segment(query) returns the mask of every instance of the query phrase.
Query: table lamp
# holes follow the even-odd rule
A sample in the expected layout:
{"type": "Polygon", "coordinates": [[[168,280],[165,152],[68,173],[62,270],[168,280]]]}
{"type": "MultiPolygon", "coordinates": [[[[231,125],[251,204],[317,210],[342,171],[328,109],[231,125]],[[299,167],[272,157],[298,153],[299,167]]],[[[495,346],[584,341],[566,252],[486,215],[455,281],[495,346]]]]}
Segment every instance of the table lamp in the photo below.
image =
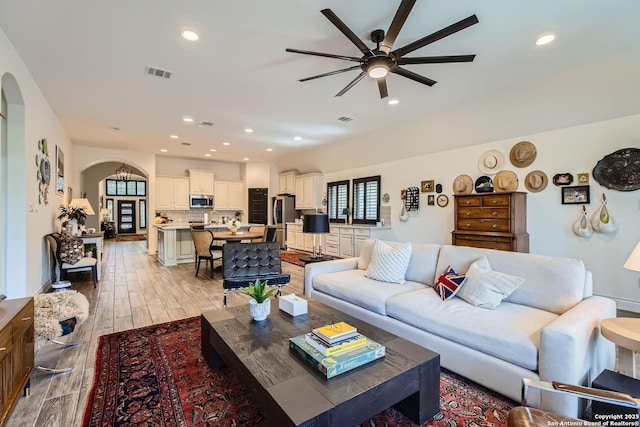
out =
{"type": "Polygon", "coordinates": [[[624,264],[624,268],[634,271],[640,272],[640,241],[634,249],[624,264]]]}
{"type": "Polygon", "coordinates": [[[349,208],[348,207],[344,207],[342,211],[342,215],[345,215],[345,225],[348,225],[349,215],[351,215],[351,212],[349,208]]]}
{"type": "Polygon", "coordinates": [[[110,217],[110,210],[106,208],[102,208],[100,211],[100,213],[102,216],[102,222],[108,222],[110,217]]]}
{"type": "Polygon", "coordinates": [[[89,215],[95,215],[95,213],[88,199],[84,198],[73,198],[69,204],[69,206],[79,208],[83,208],[86,214],[89,215]]]}
{"type": "Polygon", "coordinates": [[[329,221],[328,214],[324,213],[312,213],[304,215],[303,229],[303,233],[313,233],[313,251],[312,258],[317,258],[318,253],[322,257],[322,247],[316,252],[316,234],[324,234],[329,233],[329,221]]]}

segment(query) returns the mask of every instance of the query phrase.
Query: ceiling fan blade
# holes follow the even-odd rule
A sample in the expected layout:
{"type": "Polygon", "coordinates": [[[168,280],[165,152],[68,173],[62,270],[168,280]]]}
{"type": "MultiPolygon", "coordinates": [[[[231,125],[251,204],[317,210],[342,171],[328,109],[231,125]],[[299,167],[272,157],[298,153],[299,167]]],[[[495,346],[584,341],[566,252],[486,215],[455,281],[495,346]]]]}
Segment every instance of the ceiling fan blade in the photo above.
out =
{"type": "Polygon", "coordinates": [[[384,77],[382,78],[377,79],[378,85],[379,90],[381,99],[385,99],[388,95],[388,91],[387,89],[386,78],[384,77]]]}
{"type": "Polygon", "coordinates": [[[319,52],[302,50],[287,48],[286,51],[289,52],[309,55],[325,57],[344,60],[358,62],[362,62],[361,58],[347,56],[331,54],[319,52]]]}
{"type": "Polygon", "coordinates": [[[363,71],[353,80],[339,92],[334,96],[338,97],[341,96],[345,93],[361,80],[366,74],[366,73],[367,72],[363,71]]]}
{"type": "Polygon", "coordinates": [[[387,55],[391,50],[392,46],[407,18],[417,0],[402,0],[400,5],[381,44],[379,50],[385,52],[387,55]]]}
{"type": "Polygon", "coordinates": [[[395,67],[391,72],[408,78],[417,82],[430,86],[432,86],[438,82],[403,68],[399,67],[395,67]]]}
{"type": "Polygon", "coordinates": [[[427,45],[453,34],[479,22],[476,15],[472,15],[449,26],[433,33],[405,46],[394,51],[393,54],[398,58],[427,45]]]}
{"type": "Polygon", "coordinates": [[[449,56],[439,56],[423,57],[401,58],[397,59],[397,65],[420,64],[447,63],[460,62],[472,62],[476,55],[453,55],[449,56]]]}
{"type": "Polygon", "coordinates": [[[309,81],[310,80],[314,79],[333,75],[358,69],[361,69],[361,66],[354,66],[352,67],[346,68],[325,73],[305,78],[299,80],[299,82],[309,81]]]}
{"type": "Polygon", "coordinates": [[[324,9],[320,12],[332,22],[357,48],[366,56],[373,56],[373,53],[371,51],[357,35],[330,9],[324,9]]]}

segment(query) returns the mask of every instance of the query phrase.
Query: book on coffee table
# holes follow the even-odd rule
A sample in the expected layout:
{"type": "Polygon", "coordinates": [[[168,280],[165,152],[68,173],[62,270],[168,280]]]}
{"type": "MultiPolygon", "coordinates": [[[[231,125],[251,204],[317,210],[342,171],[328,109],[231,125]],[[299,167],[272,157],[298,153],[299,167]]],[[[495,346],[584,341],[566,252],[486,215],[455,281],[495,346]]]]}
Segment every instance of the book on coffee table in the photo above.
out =
{"type": "Polygon", "coordinates": [[[313,333],[306,333],[305,338],[306,342],[325,356],[329,356],[357,348],[367,344],[367,338],[360,334],[358,334],[353,337],[339,341],[334,344],[329,345],[313,333]]]}
{"type": "Polygon", "coordinates": [[[311,332],[323,340],[329,345],[334,343],[357,335],[357,329],[350,325],[345,322],[337,322],[313,329],[311,332]]]}
{"type": "Polygon", "coordinates": [[[289,347],[293,352],[306,362],[321,372],[328,379],[336,376],[381,358],[385,356],[386,348],[382,345],[368,338],[365,345],[330,356],[325,356],[306,342],[305,335],[300,335],[289,339],[289,347]]]}

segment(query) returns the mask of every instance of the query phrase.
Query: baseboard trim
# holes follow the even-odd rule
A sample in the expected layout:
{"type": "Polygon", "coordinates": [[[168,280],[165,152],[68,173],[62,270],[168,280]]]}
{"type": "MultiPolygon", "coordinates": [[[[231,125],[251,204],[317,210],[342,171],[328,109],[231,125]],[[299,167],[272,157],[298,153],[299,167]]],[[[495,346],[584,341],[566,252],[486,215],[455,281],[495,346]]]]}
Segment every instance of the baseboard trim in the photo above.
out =
{"type": "Polygon", "coordinates": [[[34,293],[34,295],[48,293],[51,289],[51,283],[50,279],[43,284],[39,290],[34,293]]]}
{"type": "Polygon", "coordinates": [[[609,297],[609,298],[613,299],[616,303],[617,309],[622,310],[640,313],[640,302],[626,299],[617,298],[609,297]]]}

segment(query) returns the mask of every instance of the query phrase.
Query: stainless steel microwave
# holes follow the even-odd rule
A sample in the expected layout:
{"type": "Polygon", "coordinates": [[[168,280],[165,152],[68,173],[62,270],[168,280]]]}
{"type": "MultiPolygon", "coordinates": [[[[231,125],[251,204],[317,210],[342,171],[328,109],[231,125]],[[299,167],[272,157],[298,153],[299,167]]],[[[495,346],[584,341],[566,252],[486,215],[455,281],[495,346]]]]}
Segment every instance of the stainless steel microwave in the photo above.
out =
{"type": "Polygon", "coordinates": [[[213,209],[213,197],[215,196],[209,195],[203,195],[192,194],[190,197],[190,208],[204,208],[213,209]]]}

